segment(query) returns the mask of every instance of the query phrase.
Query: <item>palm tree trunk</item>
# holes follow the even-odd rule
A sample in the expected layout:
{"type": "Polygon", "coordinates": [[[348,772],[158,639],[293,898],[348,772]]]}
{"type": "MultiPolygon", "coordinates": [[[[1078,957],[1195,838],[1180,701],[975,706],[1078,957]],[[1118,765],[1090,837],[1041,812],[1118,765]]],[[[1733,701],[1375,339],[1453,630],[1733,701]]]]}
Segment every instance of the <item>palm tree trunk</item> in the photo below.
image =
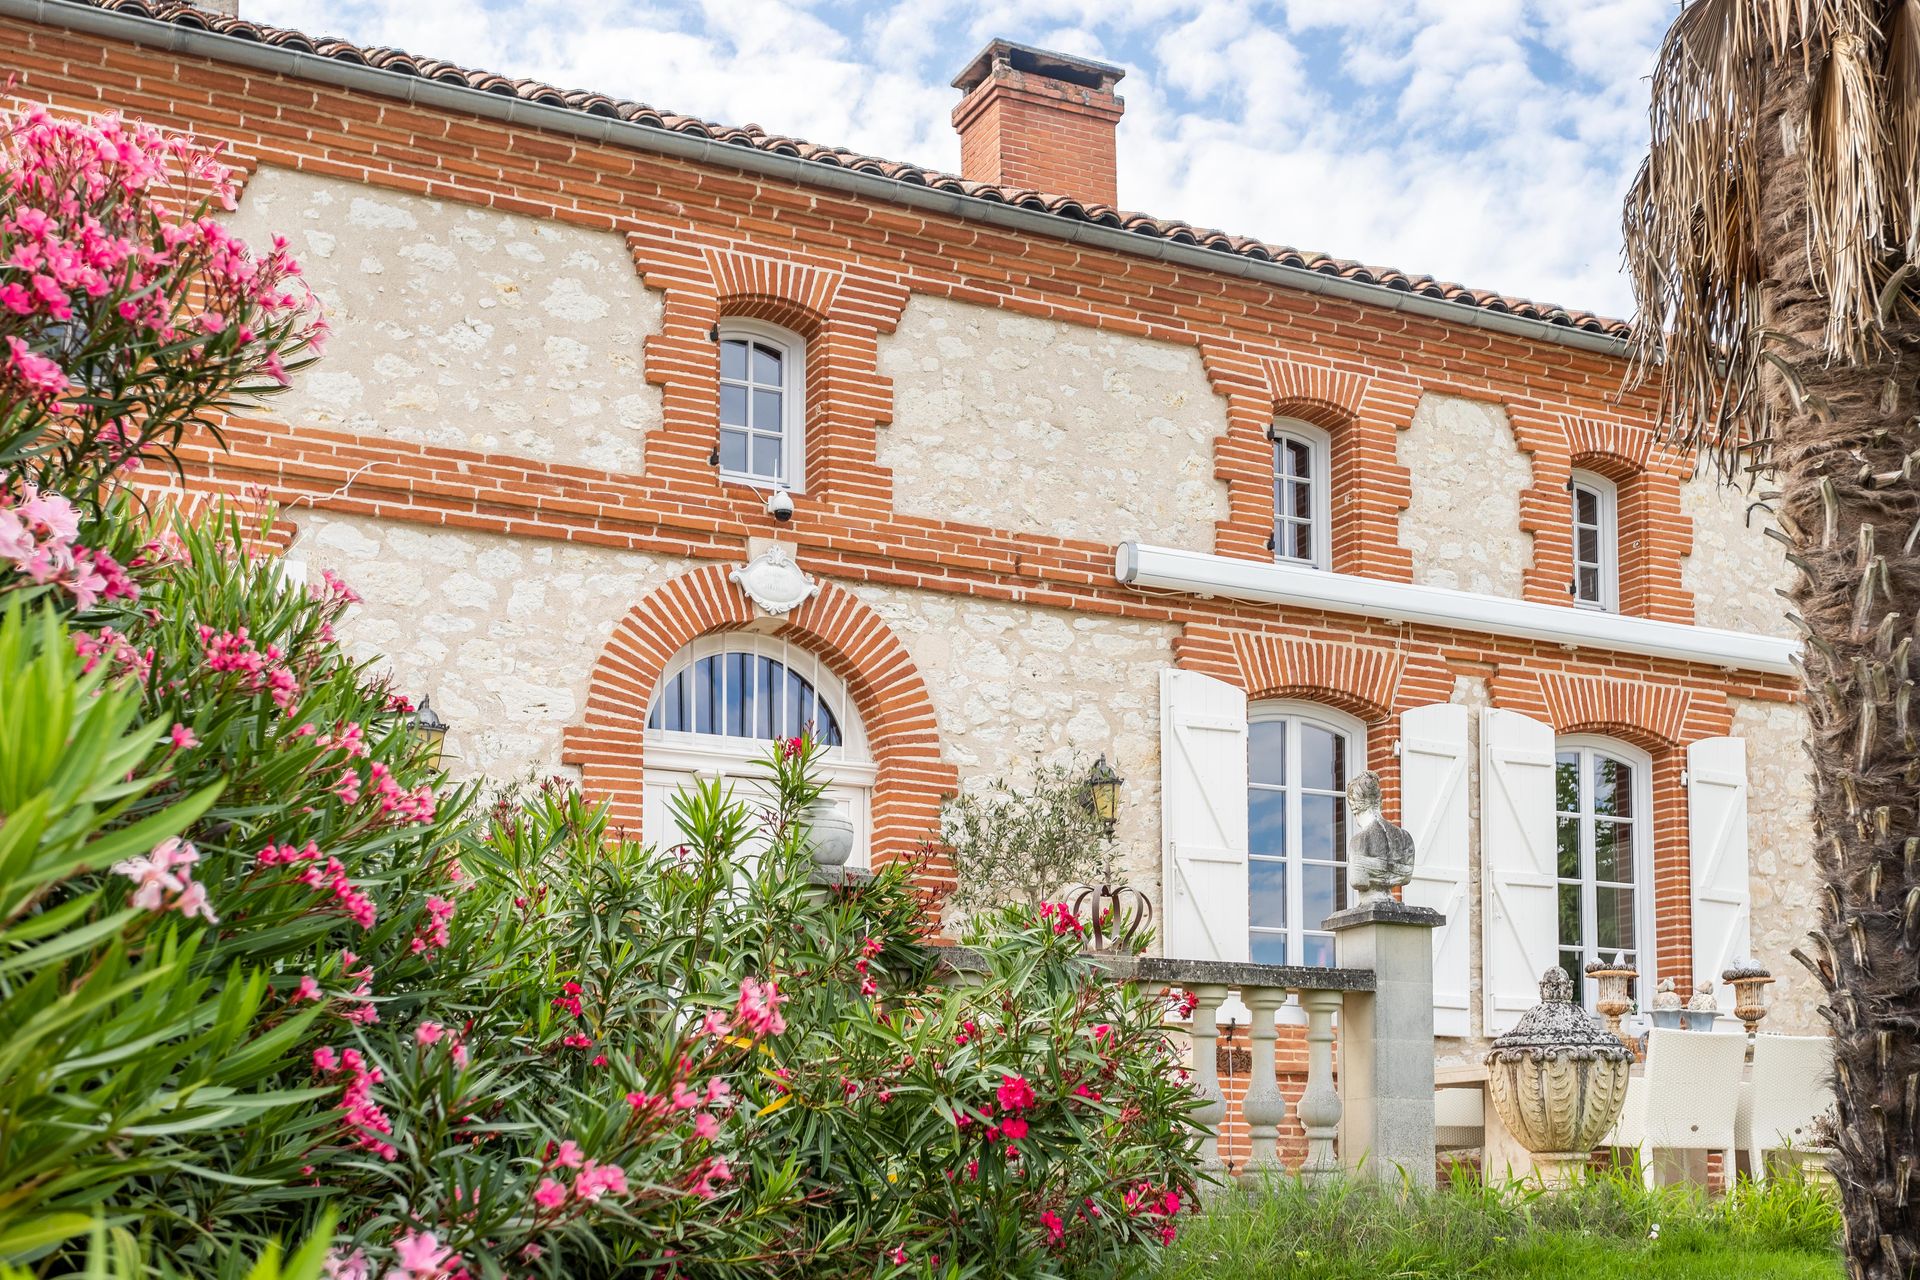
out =
{"type": "Polygon", "coordinates": [[[1806,263],[1807,184],[1780,121],[1787,105],[1807,89],[1796,68],[1775,74],[1762,115],[1760,258],[1764,322],[1784,369],[1770,369],[1763,390],[1778,410],[1772,458],[1781,484],[1781,522],[1803,571],[1789,598],[1803,619],[1817,865],[1823,882],[1818,924],[1806,962],[1826,989],[1835,1050],[1839,1151],[1832,1163],[1843,1199],[1851,1273],[1858,1280],[1913,1280],[1920,1269],[1920,939],[1920,706],[1909,705],[1920,670],[1920,542],[1920,326],[1895,324],[1886,350],[1861,365],[1825,361],[1819,345],[1827,312],[1806,263]]]}

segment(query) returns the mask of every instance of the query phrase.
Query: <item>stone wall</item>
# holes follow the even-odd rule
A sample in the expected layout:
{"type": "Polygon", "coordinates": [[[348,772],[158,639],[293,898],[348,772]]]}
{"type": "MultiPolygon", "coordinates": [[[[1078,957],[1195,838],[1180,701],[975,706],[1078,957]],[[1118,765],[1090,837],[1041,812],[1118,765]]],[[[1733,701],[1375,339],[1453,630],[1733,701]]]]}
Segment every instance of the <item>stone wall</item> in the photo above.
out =
{"type": "Polygon", "coordinates": [[[1802,706],[1734,698],[1734,735],[1745,739],[1747,748],[1750,877],[1752,884],[1752,937],[1754,957],[1770,968],[1778,981],[1768,990],[1771,1012],[1764,1026],[1769,1031],[1818,1034],[1826,1028],[1815,1012],[1823,1000],[1815,979],[1789,952],[1804,945],[1815,918],[1818,882],[1813,865],[1810,781],[1801,744],[1807,727],[1802,706]]]}
{"type": "Polygon", "coordinates": [[[1029,774],[1035,763],[1058,764],[1103,753],[1124,779],[1116,832],[1127,882],[1159,899],[1160,853],[1159,671],[1171,665],[1176,626],[1017,606],[901,588],[865,585],[853,590],[888,623],[907,649],[926,684],[940,723],[942,749],[966,786],[1029,774]]]}
{"type": "Polygon", "coordinates": [[[1225,403],[1212,392],[1196,350],[918,294],[909,303],[895,333],[880,340],[879,371],[893,380],[894,421],[880,433],[878,463],[892,470],[896,510],[908,514],[1105,542],[1131,539],[1211,551],[1215,522],[1227,514],[1225,486],[1214,478],[1213,441],[1225,432],[1225,403]]]}
{"type": "Polygon", "coordinates": [[[1784,558],[1785,546],[1763,532],[1773,523],[1765,509],[1748,509],[1755,496],[1740,487],[1724,484],[1709,472],[1691,479],[1681,490],[1682,512],[1693,520],[1693,547],[1682,563],[1682,585],[1694,595],[1696,624],[1794,638],[1798,635],[1786,618],[1787,604],[1774,590],[1788,586],[1794,574],[1784,558]]]}
{"type": "Polygon", "coordinates": [[[458,778],[482,774],[503,783],[531,771],[560,772],[560,739],[564,727],[580,720],[593,664],[616,623],[643,595],[685,569],[685,563],[652,555],[569,544],[424,528],[416,524],[298,512],[301,530],[289,556],[307,563],[311,580],[330,568],[365,598],[351,609],[340,631],[348,651],[392,671],[401,692],[426,696],[453,727],[447,746],[450,769],[458,778]]]}
{"type": "Polygon", "coordinates": [[[262,244],[273,234],[286,236],[328,313],[332,333],[325,358],[269,407],[292,422],[459,449],[509,452],[538,459],[628,473],[642,471],[645,434],[661,421],[660,393],[642,380],[642,341],[660,326],[661,299],[641,285],[621,237],[273,167],[252,174],[233,222],[237,233],[262,244]]]}
{"type": "Polygon", "coordinates": [[[1414,582],[1520,599],[1533,554],[1532,536],[1520,528],[1520,493],[1532,483],[1532,466],[1519,448],[1505,410],[1500,405],[1429,393],[1421,398],[1409,425],[1398,436],[1397,457],[1411,474],[1411,502],[1400,518],[1398,542],[1412,553],[1414,582]]]}

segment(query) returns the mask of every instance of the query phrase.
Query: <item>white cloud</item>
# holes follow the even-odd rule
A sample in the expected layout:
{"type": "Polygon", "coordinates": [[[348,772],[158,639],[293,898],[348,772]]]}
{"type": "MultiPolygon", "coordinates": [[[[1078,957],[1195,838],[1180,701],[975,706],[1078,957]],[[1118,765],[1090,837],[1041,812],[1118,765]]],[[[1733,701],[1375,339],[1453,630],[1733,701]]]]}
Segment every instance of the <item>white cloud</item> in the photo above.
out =
{"type": "Polygon", "coordinates": [[[1617,266],[1619,200],[1645,142],[1645,76],[1672,8],[1671,0],[991,0],[962,7],[938,0],[633,0],[586,7],[571,0],[524,0],[494,8],[473,0],[241,0],[249,17],[639,99],[659,107],[950,169],[959,162],[947,82],[989,37],[1001,35],[1119,63],[1128,69],[1120,164],[1122,202],[1170,217],[1570,305],[1621,314],[1631,303],[1617,266]]]}

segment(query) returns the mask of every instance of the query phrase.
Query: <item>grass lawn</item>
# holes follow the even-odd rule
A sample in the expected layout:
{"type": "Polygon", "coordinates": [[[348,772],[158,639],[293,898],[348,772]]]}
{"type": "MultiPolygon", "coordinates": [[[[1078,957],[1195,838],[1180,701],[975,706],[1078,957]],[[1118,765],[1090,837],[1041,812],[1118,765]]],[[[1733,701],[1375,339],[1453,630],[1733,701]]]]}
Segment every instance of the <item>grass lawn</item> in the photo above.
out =
{"type": "Polygon", "coordinates": [[[1627,1173],[1596,1173],[1580,1186],[1553,1194],[1521,1185],[1487,1186],[1467,1176],[1428,1194],[1348,1182],[1314,1191],[1291,1179],[1279,1179],[1259,1198],[1223,1191],[1210,1200],[1206,1212],[1189,1220],[1159,1276],[1163,1280],[1438,1280],[1448,1277],[1564,1277],[1586,1280],[1842,1280],[1838,1214],[1829,1193],[1797,1179],[1779,1179],[1760,1189],[1744,1183],[1731,1195],[1711,1200],[1690,1186],[1647,1190],[1627,1173]]]}

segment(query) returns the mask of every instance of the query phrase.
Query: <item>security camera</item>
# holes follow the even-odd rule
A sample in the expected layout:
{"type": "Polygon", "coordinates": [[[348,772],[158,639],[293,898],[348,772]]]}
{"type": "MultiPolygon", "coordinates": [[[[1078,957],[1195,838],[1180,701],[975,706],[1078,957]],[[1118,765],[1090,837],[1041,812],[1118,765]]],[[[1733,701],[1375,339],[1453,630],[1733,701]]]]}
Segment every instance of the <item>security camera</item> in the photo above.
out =
{"type": "Polygon", "coordinates": [[[785,490],[775,490],[770,495],[765,505],[766,512],[777,521],[786,522],[792,519],[795,509],[792,500],[785,490]]]}

